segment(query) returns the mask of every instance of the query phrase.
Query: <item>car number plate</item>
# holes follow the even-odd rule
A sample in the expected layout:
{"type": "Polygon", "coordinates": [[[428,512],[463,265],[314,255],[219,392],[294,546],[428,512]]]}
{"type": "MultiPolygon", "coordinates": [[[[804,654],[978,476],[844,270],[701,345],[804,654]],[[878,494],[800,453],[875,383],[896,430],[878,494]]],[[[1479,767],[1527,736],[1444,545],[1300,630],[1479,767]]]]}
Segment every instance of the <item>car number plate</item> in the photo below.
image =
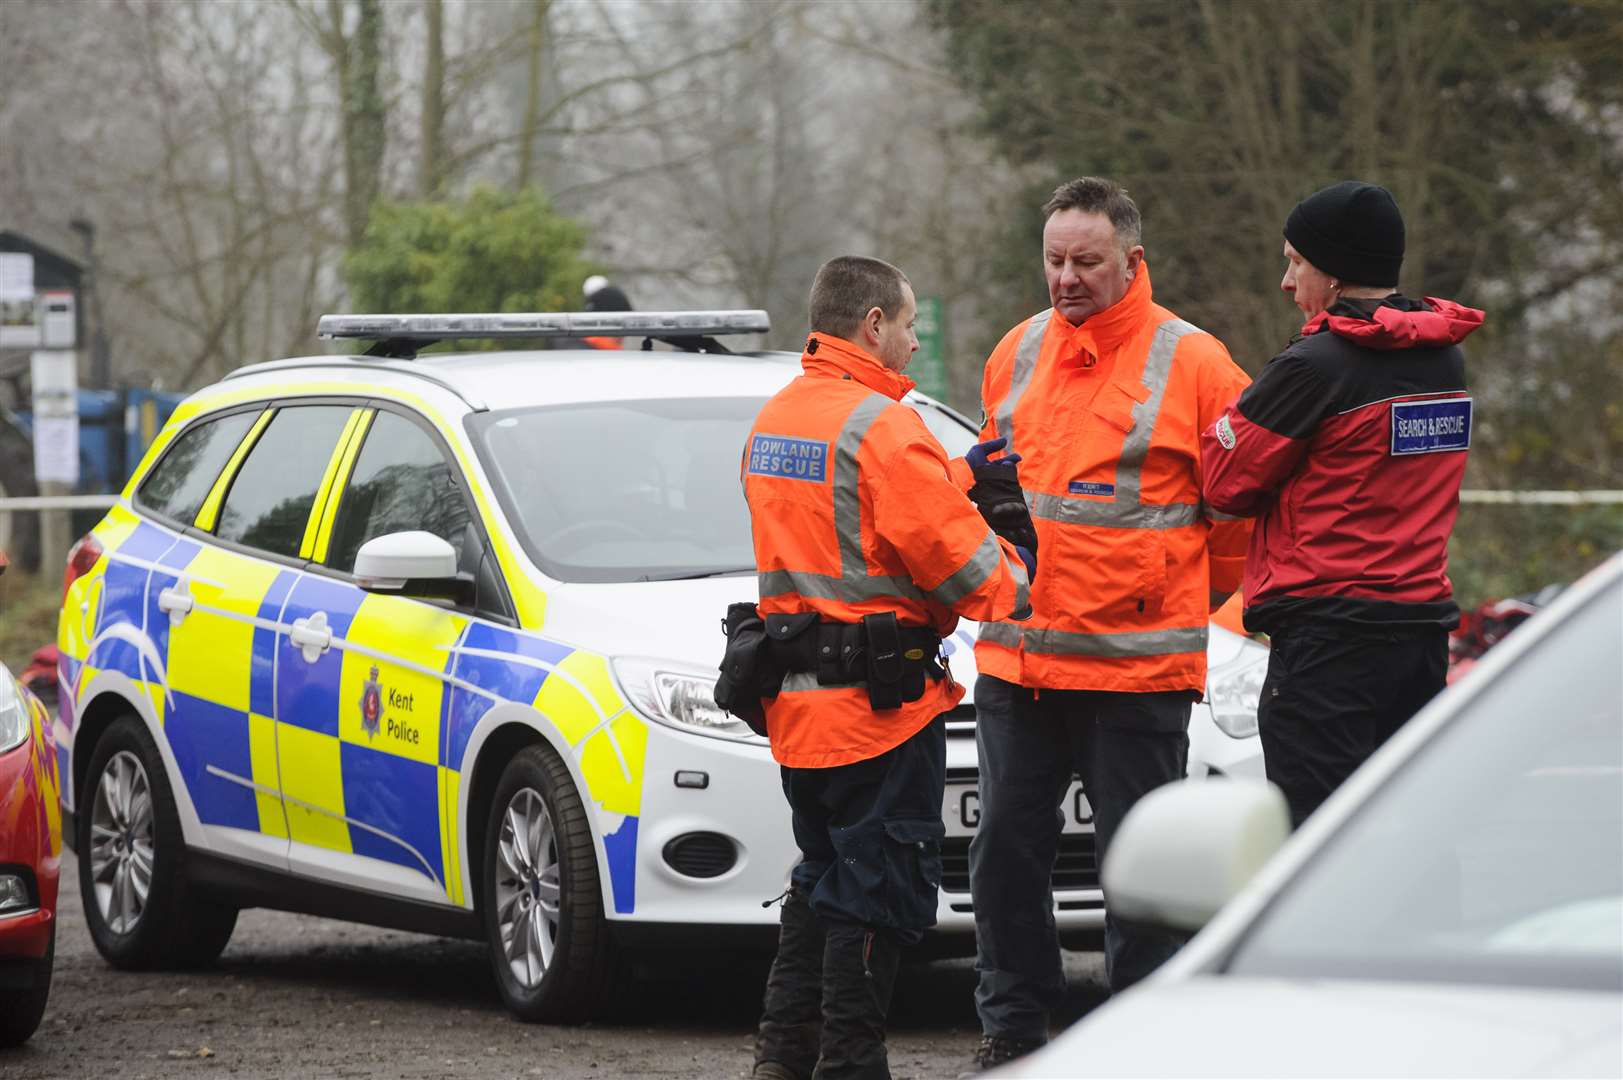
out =
{"type": "MultiPolygon", "coordinates": [[[[943,818],[947,836],[974,836],[981,818],[981,805],[977,788],[970,784],[948,784],[945,791],[943,818]]],[[[1093,822],[1091,809],[1079,782],[1073,782],[1064,798],[1063,809],[1065,817],[1063,831],[1069,833],[1093,831],[1093,822]]]]}

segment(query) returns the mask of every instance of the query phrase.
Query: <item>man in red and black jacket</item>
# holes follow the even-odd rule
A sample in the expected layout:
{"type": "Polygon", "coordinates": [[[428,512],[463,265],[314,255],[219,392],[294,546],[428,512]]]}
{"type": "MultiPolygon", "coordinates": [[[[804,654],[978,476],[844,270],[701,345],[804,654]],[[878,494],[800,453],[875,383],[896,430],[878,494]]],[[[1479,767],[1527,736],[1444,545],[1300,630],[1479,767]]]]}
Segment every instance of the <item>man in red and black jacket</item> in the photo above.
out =
{"type": "Polygon", "coordinates": [[[1266,773],[1286,797],[1297,825],[1446,683],[1447,633],[1460,618],[1445,569],[1471,433],[1472,410],[1459,343],[1482,323],[1483,313],[1443,299],[1409,299],[1395,291],[1404,248],[1403,220],[1389,191],[1347,180],[1311,195],[1291,212],[1284,229],[1287,268],[1281,286],[1308,318],[1301,331],[1202,438],[1204,499],[1219,514],[1256,518],[1244,574],[1245,626],[1271,635],[1273,649],[1258,713],[1266,773]]]}

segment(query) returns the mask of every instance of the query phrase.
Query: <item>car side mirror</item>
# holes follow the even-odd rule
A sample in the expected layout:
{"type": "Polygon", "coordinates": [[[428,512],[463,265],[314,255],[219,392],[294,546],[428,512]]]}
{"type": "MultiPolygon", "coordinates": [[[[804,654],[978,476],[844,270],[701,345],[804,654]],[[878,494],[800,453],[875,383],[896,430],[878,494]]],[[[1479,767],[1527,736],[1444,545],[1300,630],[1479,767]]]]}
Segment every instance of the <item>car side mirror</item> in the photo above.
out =
{"type": "Polygon", "coordinates": [[[1179,932],[1197,932],[1244,886],[1288,838],[1291,830],[1287,804],[1278,789],[1264,782],[1225,778],[1186,780],[1157,788],[1138,801],[1123,821],[1107,853],[1102,870],[1103,887],[1112,913],[1124,921],[1179,932]]]}
{"type": "Polygon", "coordinates": [[[353,571],[360,588],[370,592],[388,593],[430,599],[448,599],[462,604],[472,599],[473,581],[468,575],[458,575],[456,550],[444,539],[426,531],[403,531],[373,538],[362,545],[357,554],[353,571]]]}

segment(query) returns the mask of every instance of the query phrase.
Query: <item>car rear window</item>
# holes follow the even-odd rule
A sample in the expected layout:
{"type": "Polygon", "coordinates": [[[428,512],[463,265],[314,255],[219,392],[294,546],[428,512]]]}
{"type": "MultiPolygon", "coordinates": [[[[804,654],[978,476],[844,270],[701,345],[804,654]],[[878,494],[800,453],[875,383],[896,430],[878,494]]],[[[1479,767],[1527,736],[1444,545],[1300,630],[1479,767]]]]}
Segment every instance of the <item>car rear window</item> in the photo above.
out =
{"type": "Polygon", "coordinates": [[[193,521],[224,466],[260,413],[250,410],[200,422],[180,435],[138,489],[137,500],[144,507],[173,520],[188,524],[193,521]]]}
{"type": "Polygon", "coordinates": [[[1548,626],[1540,642],[1475,697],[1332,837],[1258,921],[1229,962],[1234,974],[1390,979],[1623,989],[1623,664],[1623,587],[1615,584],[1559,625],[1548,626]]]}

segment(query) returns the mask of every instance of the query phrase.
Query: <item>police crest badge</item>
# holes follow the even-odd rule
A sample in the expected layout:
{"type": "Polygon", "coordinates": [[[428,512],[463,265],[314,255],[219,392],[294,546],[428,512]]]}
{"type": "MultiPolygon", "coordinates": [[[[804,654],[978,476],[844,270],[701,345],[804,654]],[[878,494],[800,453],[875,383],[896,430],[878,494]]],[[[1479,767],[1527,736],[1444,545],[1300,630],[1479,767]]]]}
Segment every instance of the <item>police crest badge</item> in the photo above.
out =
{"type": "Polygon", "coordinates": [[[370,669],[368,681],[363,685],[363,693],[359,703],[362,717],[362,728],[371,740],[379,732],[382,703],[381,689],[378,681],[379,669],[374,664],[370,669]]]}

